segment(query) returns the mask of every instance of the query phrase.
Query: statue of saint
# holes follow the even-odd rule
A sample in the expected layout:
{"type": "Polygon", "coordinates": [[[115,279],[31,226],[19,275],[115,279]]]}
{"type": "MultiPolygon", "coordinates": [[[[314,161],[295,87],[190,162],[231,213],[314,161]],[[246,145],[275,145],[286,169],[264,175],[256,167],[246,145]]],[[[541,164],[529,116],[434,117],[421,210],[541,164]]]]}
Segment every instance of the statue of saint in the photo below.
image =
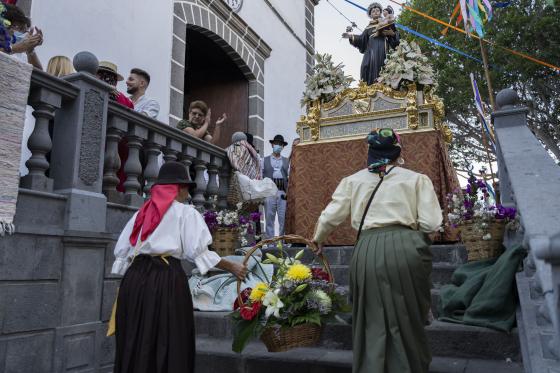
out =
{"type": "Polygon", "coordinates": [[[384,10],[379,3],[375,2],[368,7],[368,15],[372,19],[361,35],[355,35],[347,32],[342,35],[343,38],[348,38],[351,45],[359,49],[363,56],[360,78],[369,85],[375,83],[384,64],[389,48],[395,49],[399,43],[400,36],[394,25],[394,13],[392,8],[388,7],[384,10]],[[382,13],[386,15],[382,19],[382,13]]]}

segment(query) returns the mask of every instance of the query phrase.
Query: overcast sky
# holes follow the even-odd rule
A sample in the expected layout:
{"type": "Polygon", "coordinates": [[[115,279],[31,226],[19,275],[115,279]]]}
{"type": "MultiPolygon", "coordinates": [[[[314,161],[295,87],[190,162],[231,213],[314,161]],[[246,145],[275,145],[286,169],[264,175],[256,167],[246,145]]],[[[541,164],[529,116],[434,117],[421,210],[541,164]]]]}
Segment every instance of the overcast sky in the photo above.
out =
{"type": "MultiPolygon", "coordinates": [[[[341,62],[345,65],[344,71],[347,75],[351,75],[357,82],[359,78],[362,56],[357,49],[350,45],[346,39],[342,39],[341,35],[350,24],[347,20],[336,11],[331,5],[332,4],[351,20],[355,22],[362,31],[368,23],[369,19],[364,11],[350,4],[343,0],[321,0],[315,8],[315,46],[318,53],[328,53],[332,55],[335,64],[341,62]]],[[[394,8],[397,17],[400,12],[399,6],[387,0],[379,1],[383,7],[390,5],[394,8]]],[[[371,1],[367,0],[351,0],[355,3],[367,8],[371,1]]],[[[355,29],[353,33],[360,33],[360,31],[355,29]]]]}

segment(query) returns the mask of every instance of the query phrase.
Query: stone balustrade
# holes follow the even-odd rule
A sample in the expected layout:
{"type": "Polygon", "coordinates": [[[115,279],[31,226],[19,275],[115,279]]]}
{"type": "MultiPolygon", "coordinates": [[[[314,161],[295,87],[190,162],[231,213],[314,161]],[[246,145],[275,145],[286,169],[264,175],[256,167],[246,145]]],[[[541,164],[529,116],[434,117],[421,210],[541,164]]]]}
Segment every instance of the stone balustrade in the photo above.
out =
{"type": "Polygon", "coordinates": [[[508,247],[512,245],[523,244],[528,250],[528,255],[525,261],[524,270],[517,275],[517,286],[520,303],[517,319],[523,355],[523,361],[526,372],[552,372],[560,366],[560,169],[528,127],[527,118],[528,109],[520,105],[518,96],[513,90],[507,89],[500,92],[496,98],[499,109],[492,114],[495,131],[500,184],[501,202],[506,206],[515,206],[520,214],[522,229],[516,234],[507,234],[504,244],[508,247]]]}
{"type": "MultiPolygon", "coordinates": [[[[107,202],[139,207],[150,193],[150,189],[156,180],[159,168],[164,162],[173,161],[183,162],[198,185],[192,194],[192,203],[198,208],[226,208],[230,168],[225,150],[129,109],[109,99],[109,94],[112,88],[84,71],[60,79],[36,70],[32,74],[29,104],[34,108],[33,115],[36,119],[35,127],[27,143],[32,155],[26,163],[30,173],[21,179],[21,187],[38,191],[80,195],[79,200],[89,199],[88,207],[93,208],[107,202]],[[119,192],[116,187],[120,184],[119,173],[124,175],[123,191],[119,192]]],[[[71,215],[78,219],[79,210],[75,210],[71,215]]]]}

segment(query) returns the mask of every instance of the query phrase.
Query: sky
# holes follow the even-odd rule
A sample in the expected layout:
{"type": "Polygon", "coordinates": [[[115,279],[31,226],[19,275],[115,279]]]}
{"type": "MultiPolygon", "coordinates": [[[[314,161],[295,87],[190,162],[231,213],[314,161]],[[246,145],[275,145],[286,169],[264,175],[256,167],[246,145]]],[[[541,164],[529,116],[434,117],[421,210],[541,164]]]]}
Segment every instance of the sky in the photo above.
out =
{"type": "MultiPolygon", "coordinates": [[[[339,10],[357,25],[362,31],[368,23],[369,19],[364,11],[350,4],[343,0],[321,0],[315,8],[315,48],[318,53],[330,53],[333,57],[333,61],[336,65],[341,62],[345,65],[344,70],[346,74],[352,76],[357,82],[359,79],[362,56],[358,50],[349,44],[348,40],[340,38],[350,24],[347,20],[336,11],[333,6],[339,10]]],[[[384,7],[390,4],[395,11],[395,15],[398,16],[401,10],[399,6],[387,0],[378,2],[384,7]]],[[[351,0],[355,3],[367,8],[371,1],[367,0],[351,0]]],[[[360,31],[355,29],[353,33],[360,33],[360,31]]]]}

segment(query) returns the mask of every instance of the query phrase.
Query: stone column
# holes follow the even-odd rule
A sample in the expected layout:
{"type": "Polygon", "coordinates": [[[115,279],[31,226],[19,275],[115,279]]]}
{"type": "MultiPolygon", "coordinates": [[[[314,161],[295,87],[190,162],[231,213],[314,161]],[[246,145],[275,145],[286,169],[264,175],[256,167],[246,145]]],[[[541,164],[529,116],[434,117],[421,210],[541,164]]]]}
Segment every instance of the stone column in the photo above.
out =
{"type": "Polygon", "coordinates": [[[142,175],[142,166],[140,160],[140,152],[142,148],[143,142],[147,138],[148,132],[147,128],[142,127],[129,123],[129,128],[126,136],[127,144],[129,151],[128,157],[124,167],[124,171],[127,178],[123,185],[125,189],[125,203],[131,206],[138,207],[142,205],[144,200],[142,196],[142,186],[139,180],[139,176],[142,175]]]}
{"type": "Polygon", "coordinates": [[[144,178],[146,182],[144,189],[144,193],[149,196],[150,190],[157,178],[159,170],[158,158],[162,147],[166,142],[165,136],[151,131],[146,147],[147,158],[147,163],[146,167],[144,171],[144,178]]]}
{"type": "Polygon", "coordinates": [[[28,146],[32,154],[31,158],[25,163],[29,170],[29,174],[23,177],[20,184],[25,188],[43,191],[53,191],[53,179],[46,176],[46,171],[49,169],[50,165],[46,158],[46,154],[52,150],[52,141],[49,132],[49,122],[54,119],[55,110],[61,107],[61,96],[42,87],[32,89],[29,99],[30,104],[34,109],[33,116],[36,118],[35,127],[28,141],[28,146]]]}
{"type": "Polygon", "coordinates": [[[106,229],[106,196],[102,194],[105,156],[104,156],[107,127],[107,111],[110,92],[113,88],[91,75],[97,63],[96,57],[88,53],[79,53],[89,57],[74,65],[78,73],[63,78],[79,89],[78,97],[69,103],[64,105],[56,114],[53,137],[54,141],[51,156],[51,168],[50,175],[54,180],[54,192],[67,195],[66,220],[66,230],[102,232],[106,229]]]}
{"type": "Polygon", "coordinates": [[[185,145],[183,145],[183,147],[181,157],[181,163],[183,163],[187,168],[188,173],[189,175],[189,179],[191,179],[192,181],[191,172],[191,167],[193,163],[193,161],[197,154],[197,150],[195,148],[185,145]]]}
{"type": "Polygon", "coordinates": [[[104,161],[103,186],[103,192],[107,198],[108,201],[115,202],[120,202],[123,196],[116,190],[119,180],[117,173],[121,166],[121,162],[118,150],[118,145],[125,133],[126,133],[128,124],[125,120],[113,115],[109,118],[106,139],[106,147],[104,161]]]}

